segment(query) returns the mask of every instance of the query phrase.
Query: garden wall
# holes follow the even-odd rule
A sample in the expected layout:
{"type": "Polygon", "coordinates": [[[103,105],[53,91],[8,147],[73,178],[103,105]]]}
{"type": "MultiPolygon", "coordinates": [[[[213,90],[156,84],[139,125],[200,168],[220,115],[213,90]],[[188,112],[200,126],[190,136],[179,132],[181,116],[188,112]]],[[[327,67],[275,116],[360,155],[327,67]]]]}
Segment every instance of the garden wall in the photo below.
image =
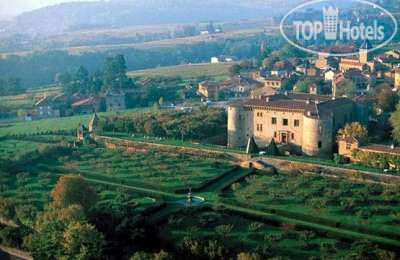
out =
{"type": "Polygon", "coordinates": [[[18,259],[29,260],[33,260],[33,258],[30,254],[30,253],[19,250],[14,248],[10,248],[5,246],[0,245],[0,259],[3,254],[4,257],[8,257],[11,259],[18,259]]]}
{"type": "Polygon", "coordinates": [[[334,167],[303,162],[283,160],[274,158],[261,157],[256,159],[262,161],[271,166],[275,167],[281,171],[294,173],[298,172],[300,174],[305,172],[309,172],[313,173],[330,175],[334,176],[350,178],[366,181],[371,181],[389,184],[400,184],[400,176],[391,175],[380,173],[375,173],[343,168],[338,167],[334,167]]]}
{"type": "Polygon", "coordinates": [[[246,154],[241,154],[218,151],[198,148],[177,146],[164,144],[150,143],[143,142],[131,140],[125,140],[116,138],[101,136],[95,136],[94,138],[96,142],[104,143],[107,148],[112,149],[118,149],[122,148],[129,152],[145,152],[151,150],[155,150],[163,152],[173,153],[178,154],[183,154],[208,158],[212,158],[226,160],[234,161],[234,162],[250,160],[251,156],[246,154]]]}

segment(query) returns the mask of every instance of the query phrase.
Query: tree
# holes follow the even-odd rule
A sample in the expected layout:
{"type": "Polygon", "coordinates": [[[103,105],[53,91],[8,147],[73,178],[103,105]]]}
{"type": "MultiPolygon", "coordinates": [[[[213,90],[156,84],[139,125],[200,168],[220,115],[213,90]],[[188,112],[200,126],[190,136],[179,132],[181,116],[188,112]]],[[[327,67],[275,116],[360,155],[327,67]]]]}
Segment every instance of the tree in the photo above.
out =
{"type": "Polygon", "coordinates": [[[293,92],[298,93],[309,93],[309,89],[310,85],[314,83],[313,80],[309,79],[305,79],[297,82],[293,88],[293,92]]]}
{"type": "Polygon", "coordinates": [[[64,249],[64,254],[71,257],[75,259],[97,259],[101,257],[102,253],[102,249],[105,243],[103,235],[95,229],[95,227],[87,223],[76,222],[69,224],[63,235],[64,241],[63,245],[64,249]]]}
{"type": "Polygon", "coordinates": [[[352,137],[356,138],[360,143],[365,142],[368,137],[368,133],[367,129],[358,122],[353,122],[349,124],[346,124],[344,128],[338,130],[338,138],[347,137],[352,137]]]}
{"type": "Polygon", "coordinates": [[[233,76],[240,74],[241,68],[242,67],[238,64],[232,64],[234,65],[230,66],[229,71],[230,75],[233,76]]]}
{"type": "Polygon", "coordinates": [[[337,97],[345,96],[349,98],[352,98],[356,96],[357,89],[356,85],[352,80],[346,79],[338,85],[340,86],[337,86],[336,95],[337,97]]]}
{"type": "Polygon", "coordinates": [[[4,219],[6,221],[15,220],[16,214],[15,206],[15,202],[13,200],[4,198],[0,198],[0,218],[4,219]]]}
{"type": "Polygon", "coordinates": [[[398,141],[400,141],[400,105],[399,103],[396,107],[396,111],[392,113],[389,120],[392,127],[393,128],[392,133],[394,139],[398,141]]]}
{"type": "Polygon", "coordinates": [[[280,153],[275,141],[274,138],[273,138],[270,143],[267,147],[266,150],[266,154],[269,155],[274,156],[278,156],[280,153]]]}
{"type": "Polygon", "coordinates": [[[103,77],[103,90],[107,91],[111,89],[121,89],[128,88],[133,86],[132,80],[127,78],[126,72],[127,68],[125,58],[123,55],[119,54],[114,57],[109,57],[106,61],[104,66],[103,77]]]}
{"type": "Polygon", "coordinates": [[[75,75],[74,80],[74,89],[80,93],[82,94],[86,94],[89,93],[90,89],[89,78],[89,73],[87,69],[83,66],[80,66],[75,75]]]}
{"type": "Polygon", "coordinates": [[[392,90],[390,86],[385,86],[379,91],[378,96],[378,105],[383,111],[388,112],[393,112],[396,108],[396,106],[399,101],[399,97],[397,93],[393,91],[392,90]]]}
{"type": "Polygon", "coordinates": [[[57,183],[51,194],[52,197],[56,206],[64,208],[74,204],[81,205],[86,212],[97,202],[97,194],[92,189],[89,185],[82,177],[75,175],[67,175],[59,178],[57,183]]]}
{"type": "Polygon", "coordinates": [[[83,208],[79,205],[71,205],[66,208],[59,208],[52,205],[45,210],[39,217],[35,227],[36,231],[32,237],[31,248],[34,259],[92,259],[101,257],[102,249],[105,243],[102,234],[97,231],[93,226],[88,223],[83,208]]]}

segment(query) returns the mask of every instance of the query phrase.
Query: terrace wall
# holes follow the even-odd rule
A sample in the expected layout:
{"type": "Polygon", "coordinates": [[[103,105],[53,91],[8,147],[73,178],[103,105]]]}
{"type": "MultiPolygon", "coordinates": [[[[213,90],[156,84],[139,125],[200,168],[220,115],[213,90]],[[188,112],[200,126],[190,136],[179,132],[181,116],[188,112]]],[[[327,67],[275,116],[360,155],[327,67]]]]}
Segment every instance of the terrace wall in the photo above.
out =
{"type": "Polygon", "coordinates": [[[272,158],[261,157],[255,159],[262,161],[267,164],[274,167],[279,170],[294,173],[292,172],[304,173],[309,172],[319,174],[324,174],[333,176],[344,177],[348,178],[361,179],[367,181],[371,181],[389,184],[400,184],[400,176],[391,175],[380,173],[375,173],[343,168],[334,167],[309,163],[295,161],[291,161],[272,158]]]}
{"type": "Polygon", "coordinates": [[[251,159],[251,155],[245,154],[241,154],[218,151],[198,148],[177,146],[164,144],[150,143],[143,142],[131,140],[127,140],[116,138],[101,136],[95,136],[94,138],[96,142],[102,143],[109,149],[123,149],[129,152],[135,153],[136,152],[146,152],[150,150],[154,150],[164,152],[179,154],[183,154],[208,158],[213,158],[217,159],[228,160],[236,162],[241,161],[247,161],[251,159]]]}

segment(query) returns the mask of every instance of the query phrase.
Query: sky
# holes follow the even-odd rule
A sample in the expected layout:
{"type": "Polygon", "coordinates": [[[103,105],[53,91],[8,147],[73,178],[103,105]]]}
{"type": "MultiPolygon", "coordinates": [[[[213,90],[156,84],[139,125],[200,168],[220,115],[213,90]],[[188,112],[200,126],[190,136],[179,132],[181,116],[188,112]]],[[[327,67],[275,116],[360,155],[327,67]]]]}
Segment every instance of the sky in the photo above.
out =
{"type": "Polygon", "coordinates": [[[76,1],[74,2],[85,1],[95,1],[93,0],[0,0],[0,19],[8,19],[12,17],[25,11],[29,11],[35,9],[46,6],[65,2],[69,2],[76,1]]]}

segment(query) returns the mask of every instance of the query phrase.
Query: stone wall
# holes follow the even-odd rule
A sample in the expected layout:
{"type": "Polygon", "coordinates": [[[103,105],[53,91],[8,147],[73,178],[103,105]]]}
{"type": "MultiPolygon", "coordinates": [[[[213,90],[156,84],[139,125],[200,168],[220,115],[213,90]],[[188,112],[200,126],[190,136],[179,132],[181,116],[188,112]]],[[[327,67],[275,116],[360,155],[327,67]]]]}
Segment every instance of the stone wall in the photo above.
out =
{"type": "Polygon", "coordinates": [[[268,165],[272,166],[279,170],[283,172],[298,173],[300,174],[305,173],[311,173],[342,177],[358,180],[367,181],[377,182],[387,184],[400,184],[400,176],[391,175],[380,173],[375,173],[356,170],[315,164],[293,161],[284,160],[272,158],[261,157],[259,158],[255,158],[254,160],[262,161],[268,165]]]}
{"type": "Polygon", "coordinates": [[[251,159],[251,155],[225,152],[198,148],[184,147],[164,144],[150,143],[143,142],[131,140],[127,140],[116,138],[101,136],[95,136],[94,139],[98,142],[102,143],[109,149],[123,149],[129,152],[135,153],[136,152],[146,152],[150,150],[154,150],[164,152],[179,154],[183,154],[208,158],[212,158],[232,161],[235,162],[246,161],[251,159]]]}

